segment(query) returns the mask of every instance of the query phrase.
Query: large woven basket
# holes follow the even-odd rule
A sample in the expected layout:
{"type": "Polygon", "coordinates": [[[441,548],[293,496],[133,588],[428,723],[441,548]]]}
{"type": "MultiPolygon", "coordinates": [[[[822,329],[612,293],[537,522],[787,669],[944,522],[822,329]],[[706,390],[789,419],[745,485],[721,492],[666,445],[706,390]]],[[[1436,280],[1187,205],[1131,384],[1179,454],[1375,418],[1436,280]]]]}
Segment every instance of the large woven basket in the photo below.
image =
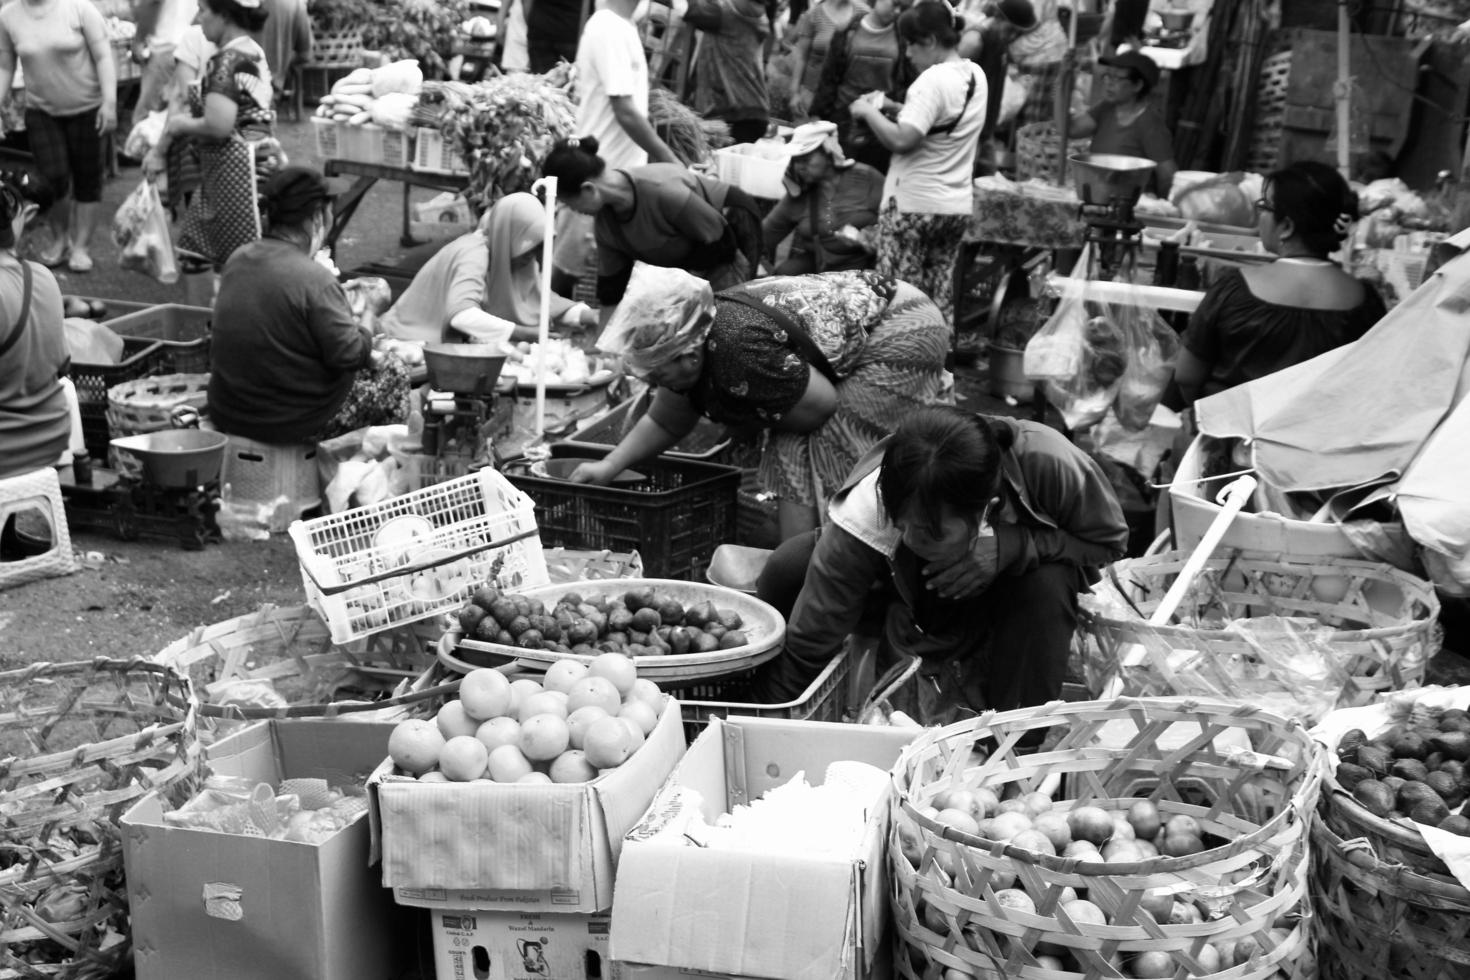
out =
{"type": "Polygon", "coordinates": [[[182,407],[192,407],[202,414],[207,410],[209,373],[161,375],[124,382],[107,390],[107,419],[110,433],[115,437],[170,429],[173,410],[182,407]]]}
{"type": "Polygon", "coordinates": [[[894,769],[894,817],[889,849],[897,933],[896,972],[910,980],[932,980],[953,970],[975,978],[1083,980],[1129,975],[1140,954],[1162,954],[1174,977],[1220,976],[1229,980],[1308,979],[1313,976],[1306,916],[1308,829],[1321,778],[1320,752],[1298,723],[1244,705],[1215,701],[1122,698],[1109,702],[1055,703],[998,714],[928,731],[906,749],[894,769]],[[1208,836],[1202,853],[1121,863],[1052,856],[968,833],[938,820],[930,806],[940,792],[959,787],[987,787],[998,794],[1035,792],[1061,776],[1056,809],[1091,804],[1116,813],[1145,798],[1155,802],[1161,817],[1193,816],[1208,836]],[[1165,893],[1199,911],[1204,922],[1162,925],[1141,904],[1165,893]],[[1107,926],[1075,920],[1060,906],[1072,888],[1109,914],[1107,926]],[[1037,908],[1031,913],[1002,902],[998,891],[1022,889],[1037,908]],[[1242,964],[1210,968],[1214,951],[1247,949],[1242,964]],[[1042,749],[1028,755],[1017,749],[1020,739],[1043,735],[1042,749]],[[1038,958],[1055,954],[1063,967],[1038,958]]]}
{"type": "Polygon", "coordinates": [[[446,694],[452,689],[435,690],[413,683],[434,660],[426,646],[441,630],[402,628],[346,644],[333,644],[327,626],[308,605],[277,607],[266,605],[256,612],[199,628],[166,647],[152,658],[190,678],[199,699],[200,737],[209,742],[243,722],[271,718],[360,716],[369,711],[375,721],[410,716],[415,705],[446,694]]]}
{"type": "Polygon", "coordinates": [[[1470,976],[1470,891],[1442,869],[1437,873],[1381,860],[1362,836],[1347,840],[1333,825],[1340,822],[1332,817],[1326,798],[1311,830],[1312,848],[1311,892],[1315,914],[1313,923],[1321,980],[1383,980],[1390,977],[1441,980],[1470,976]]]}
{"type": "Polygon", "coordinates": [[[201,758],[188,682],[170,667],[145,661],[101,659],[71,663],[42,663],[0,674],[0,978],[97,978],[113,976],[130,953],[128,911],[118,819],[127,808],[150,791],[160,791],[176,804],[192,791],[201,758]]]}
{"type": "MultiPolygon", "coordinates": [[[[1312,691],[1325,710],[1367,704],[1378,693],[1418,686],[1439,644],[1439,601],[1430,583],[1383,564],[1343,558],[1294,559],[1246,554],[1220,555],[1207,562],[1178,609],[1179,625],[1151,626],[1147,621],[1190,556],[1187,552],[1175,551],[1118,562],[1110,570],[1114,589],[1129,601],[1136,616],[1127,618],[1084,608],[1079,627],[1091,642],[1084,644],[1084,667],[1089,688],[1097,693],[1121,673],[1124,694],[1136,696],[1183,695],[1250,699],[1280,695],[1302,686],[1301,678],[1287,675],[1290,664],[1272,665],[1237,631],[1223,628],[1229,621],[1272,616],[1306,618],[1329,627],[1337,689],[1334,705],[1331,691],[1312,691]],[[1136,654],[1141,646],[1143,658],[1127,667],[1129,651],[1136,654]]],[[[1310,699],[1297,701],[1304,712],[1310,699]]]]}

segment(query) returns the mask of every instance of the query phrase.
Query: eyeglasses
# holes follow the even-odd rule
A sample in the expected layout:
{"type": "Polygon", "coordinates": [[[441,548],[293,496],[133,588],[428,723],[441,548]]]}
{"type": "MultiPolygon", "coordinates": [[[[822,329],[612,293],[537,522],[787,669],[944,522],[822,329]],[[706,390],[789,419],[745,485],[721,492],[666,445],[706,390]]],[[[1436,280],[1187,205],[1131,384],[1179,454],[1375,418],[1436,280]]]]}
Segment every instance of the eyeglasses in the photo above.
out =
{"type": "Polygon", "coordinates": [[[1280,213],[1271,202],[1267,201],[1264,197],[1255,201],[1254,204],[1258,211],[1264,213],[1269,213],[1273,215],[1279,215],[1280,213]]]}

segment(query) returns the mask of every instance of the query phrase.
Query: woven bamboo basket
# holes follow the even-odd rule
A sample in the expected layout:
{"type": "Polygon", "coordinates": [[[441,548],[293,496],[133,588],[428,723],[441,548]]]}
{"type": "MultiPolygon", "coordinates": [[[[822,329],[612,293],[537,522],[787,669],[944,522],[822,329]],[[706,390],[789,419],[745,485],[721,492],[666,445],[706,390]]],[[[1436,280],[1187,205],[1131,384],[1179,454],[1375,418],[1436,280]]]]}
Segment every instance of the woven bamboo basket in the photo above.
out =
{"type": "Polygon", "coordinates": [[[266,605],[256,612],[199,628],[164,648],[152,659],[189,677],[199,698],[200,737],[209,742],[244,722],[271,718],[359,716],[372,711],[372,720],[390,720],[411,715],[415,705],[446,695],[449,691],[416,686],[413,681],[434,662],[427,645],[442,631],[433,621],[391,631],[341,645],[332,643],[328,627],[308,605],[277,607],[266,605]]]}
{"type": "Polygon", "coordinates": [[[1379,980],[1402,977],[1417,980],[1459,980],[1470,975],[1470,892],[1452,876],[1380,860],[1362,837],[1348,840],[1333,828],[1325,803],[1312,825],[1311,895],[1315,912],[1313,923],[1321,980],[1379,980]]]}
{"type": "Polygon", "coordinates": [[[72,663],[41,663],[0,674],[0,978],[109,978],[124,964],[130,949],[122,843],[117,822],[122,813],[145,794],[158,790],[176,804],[192,792],[201,757],[188,681],[167,666],[146,661],[99,659],[72,663]]]}
{"type": "Polygon", "coordinates": [[[1259,980],[1277,977],[1306,980],[1313,976],[1307,921],[1308,826],[1321,782],[1321,753],[1298,723],[1241,704],[1176,698],[1059,703],[996,714],[925,732],[906,749],[893,770],[895,793],[889,852],[897,933],[896,972],[909,980],[936,980],[952,969],[975,979],[1086,980],[1137,975],[1259,980]],[[931,804],[943,790],[984,786],[998,794],[1035,792],[1061,778],[1056,810],[1091,804],[1117,814],[1141,799],[1152,800],[1164,820],[1184,814],[1199,821],[1206,849],[1198,853],[1122,863],[1054,856],[974,835],[935,819],[931,804]],[[1105,912],[1109,924],[1095,925],[1067,911],[1070,888],[1105,912]],[[1144,905],[1172,895],[1170,921],[1161,925],[1144,905]],[[1028,755],[1017,750],[1021,738],[1043,736],[1042,749],[1028,755]],[[1017,897],[1006,889],[1024,890],[1035,912],[1007,904],[1017,897]],[[1169,972],[1143,972],[1139,964],[1148,953],[1169,972]],[[1190,908],[1199,915],[1198,922],[1172,922],[1190,908]]]}
{"type": "MultiPolygon", "coordinates": [[[[1059,152],[1061,144],[1060,133],[1052,122],[1037,122],[1023,125],[1016,130],[1016,179],[1020,181],[1035,178],[1055,183],[1059,178],[1059,152]]],[[[1089,151],[1091,139],[1073,139],[1068,141],[1068,158],[1089,151]]]]}
{"type": "Polygon", "coordinates": [[[183,406],[193,407],[201,414],[207,414],[209,373],[161,375],[125,382],[108,389],[107,421],[112,436],[148,433],[170,428],[173,410],[183,406]]]}
{"type": "Polygon", "coordinates": [[[1288,692],[1302,683],[1276,671],[1239,632],[1223,628],[1229,621],[1270,616],[1308,618],[1334,630],[1328,638],[1335,658],[1336,708],[1364,705],[1380,693],[1418,686],[1439,644],[1439,601],[1430,583],[1383,564],[1343,558],[1296,559],[1246,554],[1220,555],[1208,561],[1179,607],[1179,625],[1153,626],[1146,622],[1188,559],[1189,552],[1175,551],[1118,562],[1111,570],[1115,587],[1131,604],[1138,618],[1123,619],[1084,609],[1079,627],[1090,642],[1084,643],[1084,667],[1089,688],[1097,693],[1121,672],[1124,695],[1243,697],[1288,692]],[[1143,646],[1144,656],[1136,665],[1124,666],[1127,651],[1143,646]]]}

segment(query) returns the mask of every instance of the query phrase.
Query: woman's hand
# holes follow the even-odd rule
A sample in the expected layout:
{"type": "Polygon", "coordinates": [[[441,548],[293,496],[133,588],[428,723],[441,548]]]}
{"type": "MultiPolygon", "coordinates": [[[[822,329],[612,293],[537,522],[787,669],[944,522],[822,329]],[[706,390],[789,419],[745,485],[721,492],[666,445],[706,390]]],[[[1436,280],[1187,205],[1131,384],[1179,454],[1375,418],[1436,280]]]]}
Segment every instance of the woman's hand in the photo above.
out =
{"type": "Polygon", "coordinates": [[[923,571],[926,581],[926,588],[946,599],[972,599],[986,590],[995,579],[998,572],[998,540],[994,533],[977,536],[966,554],[951,564],[929,563],[923,571]]]}
{"type": "Polygon", "coordinates": [[[853,100],[849,107],[850,114],[855,119],[866,120],[872,114],[880,112],[884,97],[881,93],[874,91],[861,96],[853,100]]]}
{"type": "Polygon", "coordinates": [[[587,305],[581,312],[579,319],[579,325],[585,329],[596,329],[600,323],[599,311],[587,305]]]}
{"type": "Polygon", "coordinates": [[[584,463],[580,465],[574,470],[569,479],[573,483],[603,486],[609,485],[620,469],[611,466],[604,460],[584,463]]]}
{"type": "Polygon", "coordinates": [[[151,180],[155,179],[166,171],[167,164],[164,155],[155,147],[148,152],[143,159],[141,166],[145,177],[151,180]]]}
{"type": "Polygon", "coordinates": [[[96,130],[99,135],[106,135],[113,132],[117,126],[117,113],[115,104],[104,103],[99,109],[96,120],[96,130]]]}

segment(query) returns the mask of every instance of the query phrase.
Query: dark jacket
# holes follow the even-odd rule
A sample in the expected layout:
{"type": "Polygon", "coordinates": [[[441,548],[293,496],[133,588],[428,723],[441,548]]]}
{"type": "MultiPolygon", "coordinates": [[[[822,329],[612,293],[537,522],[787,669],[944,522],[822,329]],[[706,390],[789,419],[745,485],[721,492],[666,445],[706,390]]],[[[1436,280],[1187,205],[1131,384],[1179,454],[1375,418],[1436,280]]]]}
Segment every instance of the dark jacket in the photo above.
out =
{"type": "MultiPolygon", "coordinates": [[[[1053,429],[1029,421],[993,418],[991,422],[1003,447],[1001,504],[992,520],[999,550],[999,576],[1021,576],[1047,563],[1062,563],[1082,570],[1089,581],[1096,581],[1100,567],[1124,556],[1129,527],[1107,477],[1097,463],[1053,429]]],[[[860,620],[874,584],[888,583],[912,613],[912,621],[926,635],[917,648],[894,652],[930,658],[960,654],[956,646],[976,634],[965,622],[977,604],[973,601],[940,601],[923,588],[921,560],[900,543],[891,557],[835,523],[823,529],[787,629],[784,655],[773,661],[764,682],[772,697],[794,698],[835,654],[860,620]]],[[[840,500],[881,464],[886,439],[861,460],[833,503],[840,500]]]]}

